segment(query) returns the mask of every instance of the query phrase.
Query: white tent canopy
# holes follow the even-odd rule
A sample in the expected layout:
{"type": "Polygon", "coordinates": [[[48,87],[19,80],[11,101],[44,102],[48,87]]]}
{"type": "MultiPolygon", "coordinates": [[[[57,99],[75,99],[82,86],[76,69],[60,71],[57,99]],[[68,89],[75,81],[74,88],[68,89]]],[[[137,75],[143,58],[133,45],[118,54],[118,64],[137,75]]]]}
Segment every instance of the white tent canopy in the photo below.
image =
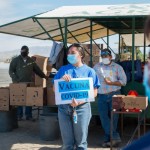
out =
{"type": "Polygon", "coordinates": [[[52,11],[47,12],[36,16],[36,17],[41,18],[56,18],[73,17],[93,17],[110,16],[131,16],[142,15],[146,15],[150,14],[150,4],[124,4],[122,5],[102,5],[84,6],[64,6],[59,8],[52,11]]]}
{"type": "MultiPolygon", "coordinates": [[[[150,13],[150,4],[126,4],[124,5],[109,5],[87,6],[64,6],[42,14],[33,16],[7,24],[3,25],[0,26],[0,33],[4,33],[8,34],[21,36],[38,39],[44,40],[48,40],[63,41],[65,29],[65,20],[67,17],[67,31],[68,29],[67,38],[67,43],[81,42],[81,43],[85,42],[90,41],[90,36],[89,36],[91,31],[90,24],[92,19],[92,39],[98,39],[102,37],[104,37],[108,35],[112,35],[118,33],[117,30],[114,30],[110,28],[111,24],[112,23],[104,24],[100,21],[98,22],[94,21],[95,17],[97,19],[101,18],[102,20],[103,18],[108,19],[106,22],[111,18],[115,18],[121,16],[121,17],[136,16],[148,16],[150,13]],[[107,32],[108,27],[109,29],[109,33],[107,32]]],[[[122,19],[118,22],[125,27],[130,27],[129,25],[125,25],[127,24],[122,19]]],[[[116,22],[116,28],[119,28],[116,22]]]]}

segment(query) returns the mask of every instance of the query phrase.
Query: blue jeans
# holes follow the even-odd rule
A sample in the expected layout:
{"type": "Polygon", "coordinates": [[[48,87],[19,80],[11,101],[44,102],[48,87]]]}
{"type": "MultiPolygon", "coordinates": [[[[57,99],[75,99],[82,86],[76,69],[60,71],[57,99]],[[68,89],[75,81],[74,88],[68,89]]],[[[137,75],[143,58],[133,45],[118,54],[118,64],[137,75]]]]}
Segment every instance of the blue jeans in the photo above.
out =
{"type": "MultiPolygon", "coordinates": [[[[25,109],[25,114],[26,118],[32,118],[32,107],[30,106],[26,106],[25,109]]],[[[23,106],[18,106],[17,111],[17,116],[20,118],[24,117],[23,116],[23,106]]]]}
{"type": "MultiPolygon", "coordinates": [[[[105,141],[110,141],[110,124],[112,105],[112,96],[115,95],[120,94],[120,91],[116,91],[118,92],[114,92],[110,94],[98,94],[98,106],[99,112],[101,123],[105,133],[104,140],[105,141]]],[[[113,132],[112,139],[115,140],[120,140],[120,136],[118,132],[117,131],[117,126],[118,122],[119,114],[114,114],[113,117],[113,132]]]]}
{"type": "Polygon", "coordinates": [[[69,105],[59,105],[58,110],[59,125],[60,125],[61,134],[63,142],[63,150],[74,150],[74,147],[76,147],[76,150],[87,150],[87,143],[88,127],[90,122],[91,116],[91,108],[90,103],[86,103],[76,107],[77,119],[77,124],[74,123],[72,118],[73,112],[73,108],[69,105]]]}

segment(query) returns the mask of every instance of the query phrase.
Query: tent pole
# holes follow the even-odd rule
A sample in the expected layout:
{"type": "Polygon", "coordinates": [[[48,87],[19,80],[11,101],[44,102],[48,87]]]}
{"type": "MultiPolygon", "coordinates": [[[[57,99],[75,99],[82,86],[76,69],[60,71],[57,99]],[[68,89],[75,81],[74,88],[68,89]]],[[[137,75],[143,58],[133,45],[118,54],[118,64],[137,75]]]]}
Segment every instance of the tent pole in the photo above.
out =
{"type": "MultiPolygon", "coordinates": [[[[101,50],[100,46],[95,42],[96,41],[92,39],[92,40],[99,49],[101,50]]],[[[89,37],[91,36],[87,33],[87,34],[89,37]]]]}
{"type": "Polygon", "coordinates": [[[72,33],[70,33],[72,32],[67,29],[68,30],[68,34],[69,32],[71,36],[79,43],[80,43],[77,39],[72,33]]]}
{"type": "MultiPolygon", "coordinates": [[[[68,30],[68,34],[69,32],[73,38],[79,43],[80,43],[74,35],[68,30]]],[[[87,48],[84,48],[85,50],[89,55],[90,57],[90,53],[85,49],[87,48]]]]}
{"type": "Polygon", "coordinates": [[[121,35],[119,33],[119,44],[118,48],[119,52],[119,56],[121,54],[120,47],[120,43],[121,45],[120,40],[121,35]]]}
{"type": "MultiPolygon", "coordinates": [[[[110,46],[108,44],[108,48],[116,55],[116,54],[110,46]]],[[[101,39],[107,44],[105,40],[102,38],[101,39]]]]}
{"type": "Polygon", "coordinates": [[[134,71],[135,73],[134,64],[134,57],[135,43],[135,17],[133,17],[132,20],[132,87],[134,90],[134,71]]]}
{"type": "Polygon", "coordinates": [[[53,39],[43,26],[41,24],[38,20],[39,19],[34,18],[35,20],[39,25],[45,32],[47,34],[50,39],[50,40],[55,41],[53,39]]]}
{"type": "Polygon", "coordinates": [[[146,38],[144,33],[144,60],[143,58],[144,62],[145,63],[146,51],[146,38]]]}
{"type": "Polygon", "coordinates": [[[109,48],[109,29],[107,27],[107,48],[109,48]]]}
{"type": "Polygon", "coordinates": [[[67,24],[68,26],[67,18],[65,18],[64,22],[65,20],[65,33],[64,42],[66,49],[67,47],[67,24]]]}
{"type": "Polygon", "coordinates": [[[60,19],[58,19],[58,22],[60,30],[62,37],[62,38],[64,45],[65,45],[63,33],[61,25],[60,19]]]}
{"type": "Polygon", "coordinates": [[[93,62],[92,57],[93,57],[92,50],[92,37],[93,39],[92,30],[92,20],[90,20],[90,55],[91,53],[90,58],[90,66],[92,67],[93,66],[93,62]]]}

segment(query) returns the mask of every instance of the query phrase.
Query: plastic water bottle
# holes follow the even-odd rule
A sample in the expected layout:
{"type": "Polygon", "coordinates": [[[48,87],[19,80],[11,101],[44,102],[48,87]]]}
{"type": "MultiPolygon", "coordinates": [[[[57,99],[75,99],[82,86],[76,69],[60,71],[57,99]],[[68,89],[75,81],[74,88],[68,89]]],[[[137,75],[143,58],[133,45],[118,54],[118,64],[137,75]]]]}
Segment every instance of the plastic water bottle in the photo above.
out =
{"type": "Polygon", "coordinates": [[[73,120],[76,125],[77,123],[77,114],[75,110],[73,112],[73,120]]]}

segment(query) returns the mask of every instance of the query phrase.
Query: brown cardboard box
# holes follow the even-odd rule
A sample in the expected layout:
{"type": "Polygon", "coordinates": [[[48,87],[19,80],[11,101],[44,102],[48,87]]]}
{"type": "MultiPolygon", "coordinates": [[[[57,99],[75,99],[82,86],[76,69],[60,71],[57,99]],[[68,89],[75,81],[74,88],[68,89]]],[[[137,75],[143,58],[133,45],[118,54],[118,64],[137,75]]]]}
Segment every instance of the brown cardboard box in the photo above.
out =
{"type": "Polygon", "coordinates": [[[9,88],[0,88],[0,111],[9,111],[9,88]]]}
{"type": "Polygon", "coordinates": [[[112,98],[112,108],[118,110],[122,109],[124,106],[123,97],[125,97],[125,95],[114,95],[112,98]]]}
{"type": "Polygon", "coordinates": [[[52,70],[52,64],[47,64],[47,72],[51,72],[52,70]]]}
{"type": "MultiPolygon", "coordinates": [[[[100,55],[100,49],[98,48],[98,46],[100,47],[100,44],[97,44],[97,45],[96,44],[92,44],[92,54],[93,56],[99,56],[100,55]],[[99,45],[97,46],[97,45],[99,45]]],[[[85,51],[85,55],[89,56],[90,53],[90,44],[83,44],[83,46],[87,50],[85,51]],[[86,52],[87,51],[87,52],[86,52]],[[88,54],[89,53],[89,54],[88,54]]]]}
{"type": "Polygon", "coordinates": [[[25,83],[12,83],[12,85],[11,83],[9,87],[10,89],[10,105],[19,106],[25,106],[26,104],[26,92],[27,84],[25,83]]]}
{"type": "Polygon", "coordinates": [[[112,98],[112,108],[118,110],[123,108],[126,109],[138,109],[142,110],[146,109],[146,108],[148,105],[148,98],[143,96],[139,97],[141,96],[136,96],[138,97],[127,95],[129,96],[121,95],[114,95],[112,98]]]}
{"type": "MultiPolygon", "coordinates": [[[[93,66],[99,62],[100,62],[100,57],[98,56],[93,56],[92,61],[93,59],[93,66]]],[[[85,56],[84,61],[87,65],[90,65],[90,56],[85,56]]]]}
{"type": "Polygon", "coordinates": [[[143,97],[145,96],[141,97],[143,96],[139,97],[140,96],[134,97],[126,96],[126,98],[125,96],[123,100],[125,104],[125,107],[123,108],[128,109],[134,109],[134,108],[143,110],[146,109],[147,105],[148,107],[148,97],[143,97]]]}
{"type": "Polygon", "coordinates": [[[26,106],[43,106],[44,102],[44,98],[43,97],[44,93],[43,92],[43,87],[27,87],[26,103],[26,106]]]}
{"type": "MultiPolygon", "coordinates": [[[[40,55],[35,55],[31,57],[35,60],[36,63],[44,73],[46,75],[47,75],[47,71],[48,57],[38,56],[40,55]]],[[[35,74],[35,80],[34,78],[35,82],[35,86],[46,87],[46,79],[43,79],[39,77],[39,76],[35,74]]]]}
{"type": "Polygon", "coordinates": [[[52,105],[56,105],[55,102],[55,93],[53,92],[53,88],[51,87],[47,87],[47,105],[51,106],[52,105]]]}

